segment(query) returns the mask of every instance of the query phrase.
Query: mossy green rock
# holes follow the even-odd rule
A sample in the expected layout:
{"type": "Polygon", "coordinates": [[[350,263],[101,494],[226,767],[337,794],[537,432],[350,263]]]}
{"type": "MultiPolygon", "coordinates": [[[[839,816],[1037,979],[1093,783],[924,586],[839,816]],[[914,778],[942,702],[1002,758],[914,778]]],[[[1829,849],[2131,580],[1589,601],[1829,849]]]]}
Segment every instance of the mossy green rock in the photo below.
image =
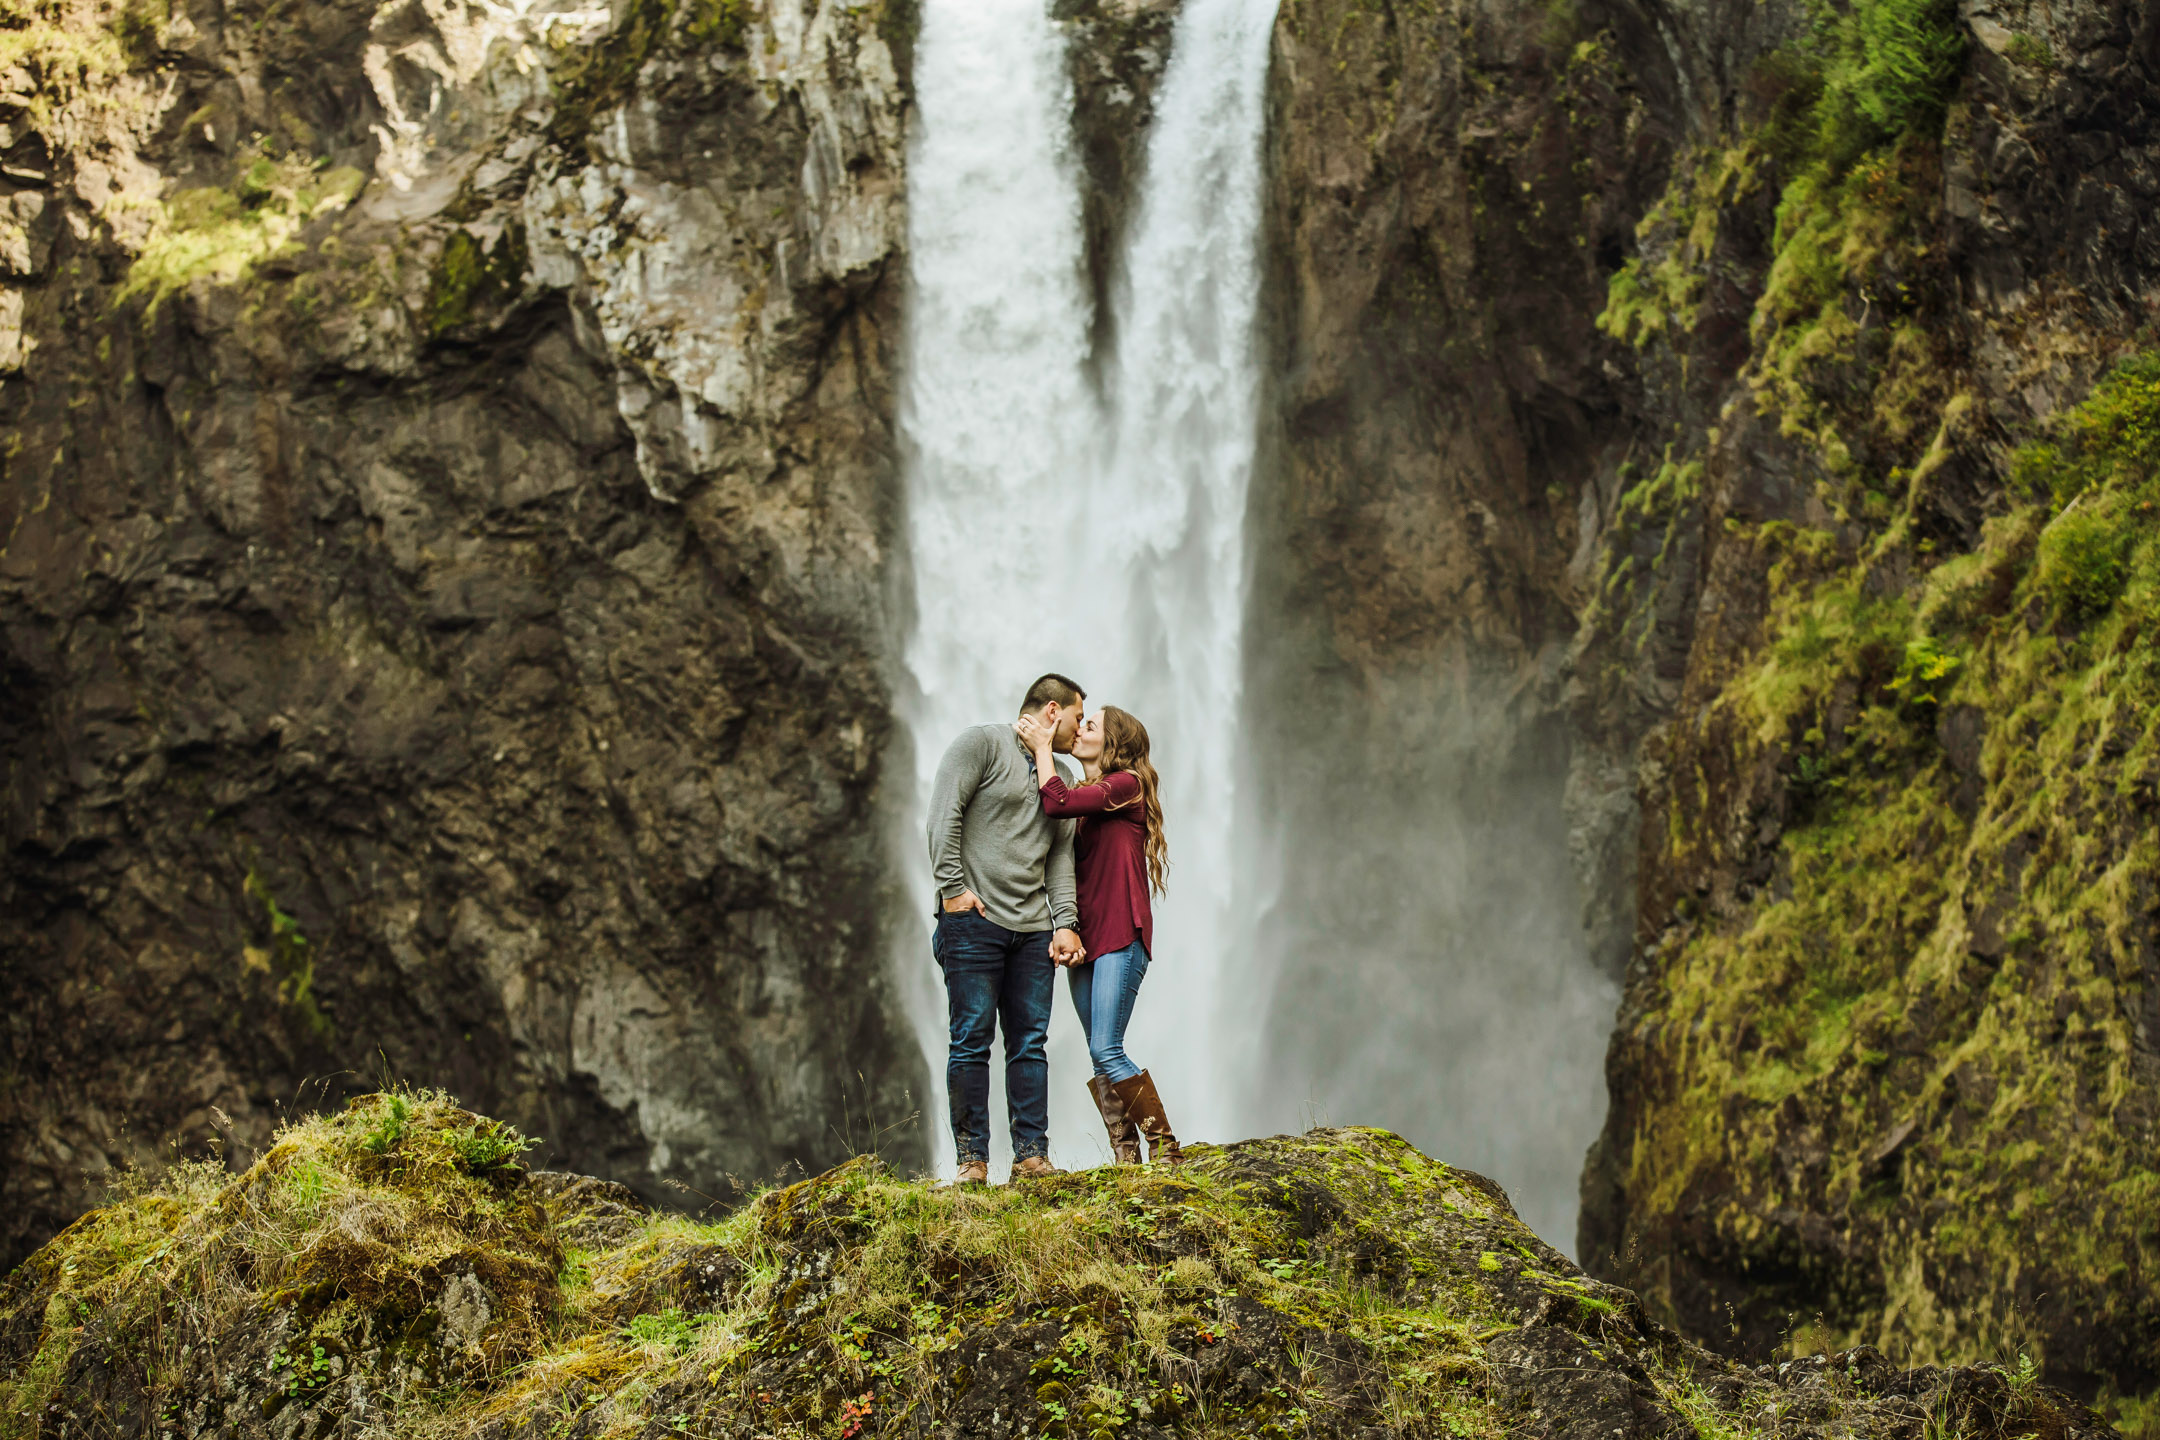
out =
{"type": "Polygon", "coordinates": [[[2024,1374],[1988,1369],[1899,1371],[1868,1349],[1753,1371],[1712,1356],[1644,1317],[1634,1294],[1590,1279],[1527,1230],[1490,1180],[1435,1162],[1386,1131],[1341,1128],[1193,1150],[1183,1168],[1109,1167],[991,1189],[904,1180],[870,1157],[761,1196],[713,1225],[650,1213],[620,1185],[519,1169],[516,1135],[437,1096],[379,1096],[289,1130],[250,1172],[224,1185],[200,1168],[89,1216],[40,1251],[0,1287],[0,1435],[118,1434],[321,1436],[362,1425],[381,1435],[950,1435],[1913,1436],[2106,1435],[2094,1417],[2024,1374]]]}

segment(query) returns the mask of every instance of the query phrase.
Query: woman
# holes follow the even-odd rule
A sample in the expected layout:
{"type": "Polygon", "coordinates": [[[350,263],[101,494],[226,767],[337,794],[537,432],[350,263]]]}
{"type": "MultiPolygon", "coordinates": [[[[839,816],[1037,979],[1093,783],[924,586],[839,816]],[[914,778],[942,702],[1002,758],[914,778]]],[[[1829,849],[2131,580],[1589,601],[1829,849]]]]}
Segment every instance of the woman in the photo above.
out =
{"type": "Polygon", "coordinates": [[[1088,1085],[1105,1123],[1117,1163],[1139,1163],[1141,1135],[1146,1137],[1150,1162],[1177,1162],[1180,1150],[1149,1073],[1133,1064],[1124,1051],[1125,1031],[1151,958],[1152,931],[1150,892],[1162,893],[1167,857],[1156,772],[1150,761],[1148,733],[1136,718],[1113,706],[1083,721],[1070,752],[1085,767],[1086,783],[1070,788],[1057,770],[1052,751],[1053,731],[1034,716],[1023,716],[1015,728],[1033,754],[1041,803],[1047,816],[1077,820],[1075,867],[1084,961],[1068,970],[1070,992],[1086,1035],[1095,1072],[1088,1085]]]}

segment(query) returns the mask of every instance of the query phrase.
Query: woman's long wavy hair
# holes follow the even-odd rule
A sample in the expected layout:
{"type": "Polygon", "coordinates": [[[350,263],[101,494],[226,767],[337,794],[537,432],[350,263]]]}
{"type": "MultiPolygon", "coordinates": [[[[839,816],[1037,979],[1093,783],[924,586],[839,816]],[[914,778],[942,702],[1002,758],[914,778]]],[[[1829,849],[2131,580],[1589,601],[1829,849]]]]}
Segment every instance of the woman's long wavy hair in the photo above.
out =
{"type": "Polygon", "coordinates": [[[1128,712],[1106,705],[1102,711],[1103,749],[1098,763],[1101,776],[1123,771],[1132,773],[1138,780],[1146,830],[1145,853],[1150,886],[1157,895],[1164,893],[1168,860],[1157,773],[1149,757],[1150,743],[1146,728],[1128,712]]]}

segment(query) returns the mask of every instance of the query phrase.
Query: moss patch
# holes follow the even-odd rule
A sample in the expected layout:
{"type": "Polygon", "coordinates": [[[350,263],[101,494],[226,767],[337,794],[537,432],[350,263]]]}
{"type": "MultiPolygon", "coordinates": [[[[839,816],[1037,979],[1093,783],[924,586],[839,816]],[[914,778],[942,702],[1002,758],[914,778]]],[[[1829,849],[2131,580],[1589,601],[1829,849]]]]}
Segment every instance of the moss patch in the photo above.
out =
{"type": "MultiPolygon", "coordinates": [[[[1650,1111],[1632,1139],[1629,1188],[1652,1213],[1696,1207],[1737,1254],[1772,1242],[1764,1217],[1796,1205],[1830,1208],[1881,1248],[1875,1283],[1845,1290],[1826,1321],[1832,1343],[1868,1341],[1943,1360],[2025,1351],[2058,1372],[2132,1390],[2160,1321],[2153,1285],[2160,1233],[2142,1202],[2160,1168],[2152,1087],[2137,1058],[2160,911],[2160,843],[2152,820],[2160,747],[2160,357],[2126,363],[2015,460],[2026,500],[1987,524],[1980,544],[1901,591],[1874,582],[1882,565],[1910,563],[1911,530],[1895,518],[1864,554],[1801,545],[1774,575],[1763,650],[1714,703],[1703,727],[1731,735],[1743,768],[1765,755],[1782,770],[1786,820],[1767,897],[1727,919],[1687,921],[1669,942],[1650,1028],[1681,1093],[1650,1111]],[[1795,1116],[1807,1116],[1813,1172],[1792,1163],[1795,1116]]],[[[1677,852],[1708,844],[1727,821],[1678,789],[1668,843],[1677,852]]]]}
{"type": "Polygon", "coordinates": [[[203,187],[179,191],[162,204],[148,244],[136,258],[115,297],[116,304],[144,295],[152,312],[167,298],[200,279],[227,285],[240,282],[263,263],[294,248],[301,231],[311,220],[343,210],[360,192],[366,177],[354,167],[325,168],[325,162],[291,156],[277,157],[258,150],[245,155],[233,188],[203,187]]]}
{"type": "Polygon", "coordinates": [[[154,45],[163,20],[163,5],[140,0],[125,4],[100,3],[96,0],[0,0],[0,71],[19,69],[32,79],[24,108],[32,127],[51,136],[63,126],[63,117],[84,112],[115,113],[126,104],[116,89],[137,56],[154,45]]]}
{"type": "Polygon", "coordinates": [[[691,51],[708,48],[741,50],[755,12],[753,0],[629,0],[616,10],[613,28],[592,44],[577,44],[561,39],[553,67],[557,90],[556,107],[549,134],[559,144],[582,145],[598,118],[629,98],[646,63],[670,49],[691,51]]]}
{"type": "Polygon", "coordinates": [[[329,1037],[335,1029],[312,995],[317,951],[294,917],[282,910],[260,872],[251,868],[244,881],[244,894],[261,908],[261,921],[267,929],[266,944],[244,946],[243,962],[246,967],[268,973],[275,982],[278,1002],[292,1012],[306,1029],[317,1037],[329,1037]]]}
{"type": "Polygon", "coordinates": [[[555,1311],[561,1248],[514,1160],[521,1137],[432,1093],[365,1097],[337,1116],[286,1127],[269,1153],[237,1180],[205,1166],[183,1166],[155,1189],[86,1216],[43,1248],[0,1286],[1,1416],[12,1434],[58,1433],[75,1422],[82,1374],[102,1375],[101,1419],[120,1429],[148,1429],[153,1418],[190,1405],[206,1426],[253,1405],[256,1419],[289,1403],[350,1403],[341,1382],[365,1367],[405,1391],[502,1370],[531,1354],[555,1311]]]}
{"type": "Polygon", "coordinates": [[[521,293],[529,260],[523,226],[513,223],[491,241],[485,241],[462,228],[450,233],[432,275],[424,312],[430,333],[439,338],[462,327],[486,310],[509,302],[521,293]]]}
{"type": "Polygon", "coordinates": [[[940,1432],[1082,1437],[1158,1435],[1492,1437],[1536,1427],[1628,1437],[1749,1434],[1747,1417],[1797,1404],[1856,1433],[1917,1436],[1930,1407],[1950,1420],[1943,1436],[2090,1435],[2077,1408],[2012,1372],[1904,1373],[1857,1351],[1777,1381],[1731,1366],[1642,1321],[1635,1296],[1586,1278],[1524,1228],[1491,1182],[1432,1161],[1385,1131],[1329,1130],[1194,1150],[1181,1170],[1115,1166],[989,1190],[904,1181],[870,1158],[766,1194],[715,1223],[648,1214],[620,1185],[515,1170],[516,1135],[431,1094],[389,1094],[283,1131],[274,1150],[239,1180],[221,1184],[200,1169],[89,1218],[57,1239],[0,1288],[0,1411],[13,1436],[97,1419],[124,1431],[151,1428],[151,1416],[208,1430],[275,1419],[309,1433],[363,1405],[383,1434],[423,1436],[749,1434],[834,1440],[940,1432]],[[475,1164],[474,1136],[492,1137],[492,1160],[475,1164]]]}

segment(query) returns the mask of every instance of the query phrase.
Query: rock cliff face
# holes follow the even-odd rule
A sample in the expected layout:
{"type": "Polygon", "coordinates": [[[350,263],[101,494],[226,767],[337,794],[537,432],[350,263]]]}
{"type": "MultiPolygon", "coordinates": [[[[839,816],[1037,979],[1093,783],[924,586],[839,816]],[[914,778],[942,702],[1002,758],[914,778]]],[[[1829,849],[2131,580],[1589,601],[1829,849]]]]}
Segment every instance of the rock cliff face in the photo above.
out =
{"type": "Polygon", "coordinates": [[[1059,0],[1050,8],[1065,33],[1073,91],[1074,137],[1080,162],[1083,231],[1094,307],[1091,358],[1096,361],[1114,353],[1116,267],[1131,207],[1138,195],[1152,122],[1154,94],[1166,66],[1181,0],[1059,0]]]}
{"type": "Polygon", "coordinates": [[[0,971],[7,1076],[0,1088],[0,1264],[81,1212],[101,1170],[229,1121],[240,1159],[267,1139],[276,1111],[405,1074],[459,1089],[547,1138],[548,1154],[652,1187],[675,1178],[711,1195],[792,1159],[815,1165],[907,1113],[922,1072],[880,980],[886,900],[873,812],[889,724],[882,676],[895,497],[889,363],[899,296],[909,8],[786,0],[627,0],[610,8],[426,0],[152,5],[44,0],[6,12],[0,377],[0,650],[7,773],[0,971]]]}
{"type": "MultiPolygon", "coordinates": [[[[2021,1353],[2139,1427],[2160,1362],[2150,1296],[2155,991],[2153,426],[2160,410],[2148,345],[2154,295],[2151,20],[2138,6],[2049,11],[1868,1],[1834,13],[1787,5],[1531,8],[1285,3],[1277,35],[1273,330],[1280,428],[1256,511],[1255,699],[1268,731],[1265,785],[1300,847],[1284,871],[1284,989],[1271,1035],[1307,1096],[1413,1029],[1443,1072],[1461,1044],[1444,1017],[1529,952],[1575,948],[1626,973],[1605,1130],[1583,1178],[1583,1258],[1704,1340],[1749,1355],[1867,1341],[1928,1358],[2021,1353]],[[1402,962],[1343,967],[1343,946],[1402,962]]],[[[1382,1079],[1421,1094],[1411,1064],[1382,1079]]]]}
{"type": "Polygon", "coordinates": [[[2155,186],[2148,18],[2139,10],[1873,6],[1789,37],[1735,35],[1730,50],[1645,39],[1638,67],[1686,104],[1699,148],[1681,160],[1600,323],[1634,347],[1643,438],[1587,631],[1614,675],[1673,667],[1677,702],[1643,752],[1639,937],[1609,1068],[1613,1110],[1585,1177],[1585,1263],[1641,1287],[1661,1310],[1741,1351],[1864,1340],[1923,1357],[2021,1353],[2143,1428],[2160,1359],[2151,1283],[2155,1119],[2154,502],[2148,428],[2160,412],[2149,345],[2160,239],[2132,200],[2155,186]]]}

